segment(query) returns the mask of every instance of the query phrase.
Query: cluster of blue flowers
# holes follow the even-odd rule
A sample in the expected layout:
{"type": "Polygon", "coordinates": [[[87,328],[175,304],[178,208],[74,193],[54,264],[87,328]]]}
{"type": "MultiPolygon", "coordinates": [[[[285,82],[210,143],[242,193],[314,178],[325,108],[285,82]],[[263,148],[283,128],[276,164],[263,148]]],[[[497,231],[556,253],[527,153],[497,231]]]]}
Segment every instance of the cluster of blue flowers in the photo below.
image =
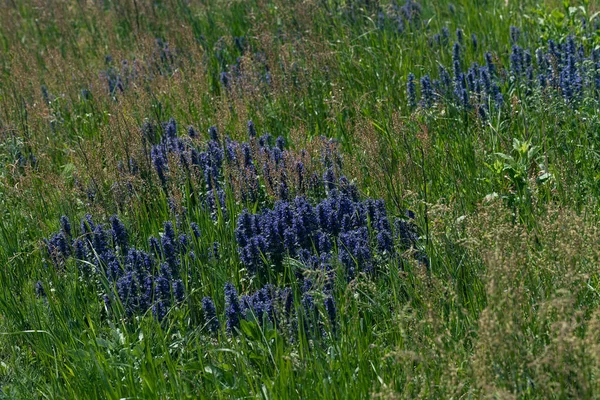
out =
{"type": "Polygon", "coordinates": [[[377,22],[379,29],[383,29],[387,26],[394,27],[397,33],[403,33],[407,26],[416,27],[420,24],[422,11],[421,6],[419,3],[413,0],[407,0],[401,5],[395,0],[390,3],[388,7],[379,10],[377,16],[377,22]]]}
{"type": "MultiPolygon", "coordinates": [[[[438,79],[431,79],[429,75],[422,76],[419,81],[421,90],[421,99],[417,103],[417,84],[415,76],[410,72],[407,83],[407,97],[410,108],[418,105],[423,108],[430,108],[437,104],[453,104],[462,109],[476,109],[482,118],[486,118],[491,104],[500,107],[503,103],[503,97],[500,87],[501,83],[491,53],[485,53],[484,57],[486,62],[484,66],[474,63],[465,71],[462,69],[465,44],[463,31],[459,29],[456,34],[457,40],[452,47],[452,75],[443,65],[439,67],[438,79]]],[[[436,41],[444,41],[448,39],[449,33],[447,29],[443,29],[442,34],[435,37],[436,41]]],[[[474,34],[471,39],[473,47],[477,48],[477,39],[474,34]]]]}
{"type": "MultiPolygon", "coordinates": [[[[136,159],[120,163],[118,171],[139,174],[144,165],[157,176],[161,186],[166,190],[182,176],[195,186],[195,194],[204,198],[204,212],[228,214],[236,211],[226,208],[225,190],[235,193],[240,201],[256,203],[263,195],[268,200],[258,203],[262,210],[256,215],[244,210],[237,220],[235,236],[239,254],[249,276],[267,285],[253,293],[240,296],[232,284],[225,285],[225,308],[220,315],[211,297],[204,297],[201,302],[207,331],[215,335],[222,329],[230,334],[240,331],[241,321],[253,322],[279,330],[293,339],[300,329],[312,337],[337,332],[336,302],[333,295],[336,278],[335,271],[340,271],[347,280],[354,279],[360,272],[374,273],[377,264],[398,255],[399,251],[418,247],[419,238],[412,213],[407,219],[398,219],[392,225],[382,200],[361,200],[357,187],[341,174],[342,160],[335,141],[322,138],[320,156],[313,159],[306,151],[294,152],[287,149],[284,137],[274,140],[268,133],[259,137],[252,121],[247,122],[248,141],[241,143],[219,135],[215,127],[209,128],[208,141],[202,141],[198,132],[190,126],[185,136],[179,136],[177,122],[173,118],[159,127],[146,123],[142,129],[143,146],[146,160],[141,169],[136,159]],[[305,266],[295,272],[300,289],[296,294],[290,287],[278,288],[268,283],[275,274],[283,271],[285,257],[293,257],[305,266]],[[323,277],[313,283],[314,276],[323,277]]],[[[187,210],[170,200],[169,204],[176,219],[175,223],[165,222],[161,236],[148,239],[149,252],[133,247],[126,228],[117,217],[110,218],[110,225],[95,224],[89,214],[82,220],[79,232],[75,235],[68,219],[61,217],[61,230],[45,242],[49,257],[58,270],[66,269],[68,259],[73,259],[83,280],[95,283],[103,295],[108,310],[120,315],[121,305],[128,318],[151,312],[159,321],[186,299],[187,285],[194,285],[190,275],[186,276],[182,265],[196,258],[189,245],[201,235],[197,224],[184,225],[187,210]]],[[[208,252],[210,257],[218,259],[219,247],[216,243],[208,252]]],[[[35,290],[41,298],[45,294],[41,282],[35,290]]],[[[424,263],[428,259],[417,250],[417,258],[424,263]]]]}
{"type": "MultiPolygon", "coordinates": [[[[249,295],[239,295],[233,284],[227,282],[224,289],[225,303],[224,319],[225,323],[225,330],[229,335],[233,335],[240,331],[241,321],[255,322],[262,326],[277,329],[292,341],[296,339],[298,330],[301,325],[308,337],[323,336],[327,334],[326,323],[333,336],[337,330],[337,310],[335,301],[332,294],[327,290],[322,291],[323,307],[325,318],[321,317],[313,296],[316,289],[310,280],[306,279],[301,288],[300,301],[296,301],[294,291],[289,287],[279,288],[271,284],[266,284],[260,289],[249,295]],[[296,304],[300,305],[299,309],[296,304]]],[[[206,330],[213,335],[218,333],[221,327],[214,302],[210,297],[205,297],[202,302],[206,330]]]]}
{"type": "Polygon", "coordinates": [[[227,139],[225,146],[226,159],[228,167],[227,179],[243,201],[255,202],[267,193],[276,198],[287,198],[290,192],[295,190],[301,192],[306,189],[306,170],[304,162],[307,158],[305,152],[299,157],[295,157],[293,152],[285,149],[285,139],[281,136],[276,139],[274,146],[272,135],[266,134],[258,137],[253,121],[249,121],[247,126],[248,130],[249,140],[241,143],[227,139]]]}
{"type": "Polygon", "coordinates": [[[343,15],[350,21],[354,23],[363,23],[367,20],[364,14],[365,12],[372,13],[376,13],[377,26],[380,30],[389,29],[401,35],[408,27],[417,27],[420,25],[422,12],[421,5],[417,2],[413,0],[405,0],[402,4],[395,0],[385,6],[381,6],[379,2],[364,0],[354,0],[346,2],[343,6],[343,15]]]}
{"type": "MultiPolygon", "coordinates": [[[[550,40],[543,46],[534,51],[522,48],[519,44],[521,33],[519,29],[511,27],[510,32],[512,47],[510,55],[510,66],[506,69],[488,52],[484,53],[484,66],[473,61],[467,70],[463,70],[466,43],[463,32],[459,29],[456,34],[457,40],[452,47],[452,74],[443,66],[439,66],[438,79],[431,79],[429,75],[422,76],[418,83],[413,73],[409,74],[407,81],[407,98],[410,107],[430,108],[437,104],[453,104],[462,109],[476,110],[481,118],[486,118],[492,106],[498,108],[502,107],[504,96],[503,91],[507,91],[514,87],[521,89],[526,96],[537,92],[547,96],[556,95],[571,103],[580,99],[586,95],[597,99],[600,94],[600,50],[594,49],[586,54],[583,44],[577,44],[571,35],[563,44],[550,40]],[[420,100],[417,99],[417,86],[420,82],[420,100]]],[[[445,28],[442,33],[435,35],[433,41],[441,44],[449,41],[449,31],[445,28]]],[[[471,35],[471,45],[475,52],[478,47],[477,36],[471,35]]]]}
{"type": "Polygon", "coordinates": [[[174,53],[169,46],[169,43],[157,38],[155,42],[155,47],[153,53],[146,63],[134,59],[132,63],[127,60],[123,60],[120,66],[114,64],[113,57],[107,54],[105,61],[107,70],[101,72],[100,76],[106,81],[110,95],[113,96],[120,92],[124,92],[129,86],[143,78],[150,80],[157,75],[166,75],[172,72],[175,67],[176,57],[174,53]]]}
{"type": "Polygon", "coordinates": [[[164,231],[160,239],[153,237],[149,239],[150,253],[130,246],[128,233],[122,222],[116,217],[110,218],[110,228],[94,222],[89,214],[81,221],[79,236],[74,237],[69,219],[65,216],[61,217],[61,230],[45,242],[49,257],[58,269],[63,269],[68,259],[72,257],[77,265],[82,279],[88,282],[96,281],[103,292],[107,307],[112,309],[118,299],[128,317],[143,314],[151,310],[157,319],[162,320],[170,308],[184,301],[186,290],[180,274],[183,256],[195,257],[189,249],[191,235],[198,237],[200,233],[197,225],[191,223],[190,234],[182,233],[178,236],[171,221],[164,224],[164,231]],[[108,286],[102,282],[108,282],[108,286]]]}
{"type": "Polygon", "coordinates": [[[593,49],[587,56],[582,44],[577,45],[571,35],[562,45],[556,44],[553,40],[548,40],[546,52],[540,48],[535,53],[536,64],[535,71],[530,53],[514,46],[511,56],[511,63],[513,74],[523,80],[523,75],[530,87],[536,85],[542,89],[551,88],[561,95],[566,101],[575,101],[583,98],[585,88],[589,88],[588,95],[598,98],[600,94],[600,49],[593,49]]]}
{"type": "Polygon", "coordinates": [[[239,88],[239,94],[243,95],[250,90],[255,90],[262,88],[269,87],[272,82],[272,77],[269,66],[267,62],[264,52],[255,52],[251,57],[248,53],[246,60],[251,60],[251,65],[244,65],[241,57],[237,57],[236,61],[233,65],[228,65],[227,70],[220,72],[219,79],[222,87],[228,92],[235,87],[239,88]]]}
{"type": "Polygon", "coordinates": [[[396,254],[395,237],[398,245],[403,248],[416,247],[419,239],[413,224],[400,219],[396,222],[396,232],[393,231],[383,201],[369,199],[361,201],[355,186],[349,183],[345,176],[336,180],[331,169],[327,169],[323,179],[327,189],[327,197],[313,207],[308,198],[301,196],[289,201],[277,201],[272,209],[266,209],[258,214],[251,214],[245,210],[238,219],[236,233],[239,255],[251,275],[267,276],[271,267],[280,267],[283,257],[287,255],[326,270],[330,269],[332,255],[337,252],[338,260],[344,267],[348,279],[353,279],[358,272],[373,272],[376,253],[385,258],[396,254]]]}
{"type": "Polygon", "coordinates": [[[193,126],[188,129],[188,138],[182,138],[177,135],[177,123],[172,117],[167,123],[163,124],[162,129],[163,134],[159,135],[158,130],[152,123],[146,123],[142,128],[142,137],[145,151],[165,191],[169,190],[168,184],[171,176],[175,179],[175,174],[180,172],[190,179],[190,183],[195,182],[201,184],[197,188],[207,209],[216,217],[220,211],[226,216],[225,193],[222,186],[223,178],[223,171],[224,151],[218,140],[216,128],[211,127],[209,131],[211,139],[207,142],[205,151],[199,151],[193,141],[199,137],[193,126]],[[148,155],[147,146],[151,146],[148,155]],[[173,169],[173,174],[169,172],[173,169]]]}
{"type": "MultiPolygon", "coordinates": [[[[320,165],[315,166],[306,150],[296,153],[285,148],[285,138],[279,137],[274,141],[269,133],[258,137],[256,129],[252,121],[248,122],[248,141],[239,143],[227,137],[221,140],[215,126],[209,129],[209,140],[202,145],[198,133],[193,127],[189,127],[187,137],[177,136],[177,122],[173,118],[162,126],[162,135],[158,134],[159,129],[150,123],[146,123],[142,128],[144,148],[163,188],[168,192],[170,183],[180,172],[193,183],[197,183],[196,188],[208,209],[215,215],[220,210],[223,215],[227,215],[224,195],[227,184],[242,202],[254,202],[268,198],[287,200],[297,194],[324,195],[323,183],[319,175],[311,170],[327,167],[337,169],[341,168],[341,160],[334,141],[323,139],[321,143],[322,152],[320,165]]],[[[129,165],[130,172],[136,171],[137,162],[130,160],[129,165]]]]}

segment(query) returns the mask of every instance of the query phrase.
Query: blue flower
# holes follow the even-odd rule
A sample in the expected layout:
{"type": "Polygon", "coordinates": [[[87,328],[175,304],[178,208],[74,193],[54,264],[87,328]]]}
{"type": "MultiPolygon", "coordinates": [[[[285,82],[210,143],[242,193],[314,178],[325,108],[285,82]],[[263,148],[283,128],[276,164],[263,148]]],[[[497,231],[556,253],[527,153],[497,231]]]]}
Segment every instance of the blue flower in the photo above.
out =
{"type": "Polygon", "coordinates": [[[224,88],[226,89],[230,89],[231,83],[231,78],[229,73],[225,72],[221,72],[220,77],[220,81],[224,88]]]}
{"type": "Polygon", "coordinates": [[[491,82],[487,67],[482,67],[481,66],[479,76],[480,74],[480,84],[483,88],[484,89],[487,96],[491,96],[491,82]]]}
{"type": "Polygon", "coordinates": [[[456,32],[457,42],[462,45],[464,40],[464,37],[462,29],[458,28],[457,27],[456,32]]]}
{"type": "Polygon", "coordinates": [[[285,248],[291,257],[293,257],[296,255],[297,247],[297,237],[295,232],[292,227],[288,227],[284,232],[284,236],[283,238],[285,248]]]}
{"type": "Polygon", "coordinates": [[[549,39],[548,42],[548,46],[550,55],[556,60],[559,65],[562,64],[562,56],[560,51],[558,47],[555,42],[551,39],[549,39]]]}
{"type": "Polygon", "coordinates": [[[340,234],[338,247],[339,255],[338,253],[339,260],[346,268],[347,274],[349,279],[353,279],[356,273],[361,271],[370,272],[372,268],[371,262],[372,258],[372,254],[368,244],[368,233],[366,227],[363,227],[358,229],[340,234]]]}
{"type": "Polygon", "coordinates": [[[532,66],[532,56],[530,51],[529,50],[525,50],[523,53],[523,67],[526,69],[532,66]]]}
{"type": "Polygon", "coordinates": [[[133,273],[129,272],[117,280],[116,284],[117,292],[122,303],[128,316],[132,316],[136,309],[136,305],[139,301],[137,297],[138,288],[133,273]]]}
{"type": "Polygon", "coordinates": [[[157,238],[152,236],[148,239],[148,243],[151,251],[153,255],[160,258],[161,252],[160,244],[157,238]]]}
{"type": "Polygon", "coordinates": [[[415,227],[412,223],[405,221],[401,219],[397,219],[395,225],[396,233],[400,241],[404,248],[409,248],[415,246],[418,240],[418,236],[416,232],[415,227]]]}
{"type": "Polygon", "coordinates": [[[516,45],[512,45],[512,52],[510,56],[511,66],[511,70],[516,77],[520,76],[523,72],[523,49],[516,45]]]}
{"type": "Polygon", "coordinates": [[[538,67],[540,71],[544,71],[546,68],[546,58],[544,52],[542,48],[539,48],[535,50],[536,60],[538,67]]]}
{"type": "Polygon", "coordinates": [[[323,176],[323,183],[324,183],[327,190],[330,191],[334,189],[335,188],[336,180],[333,168],[329,167],[330,168],[327,168],[323,176]]]}
{"type": "Polygon", "coordinates": [[[155,283],[156,297],[161,300],[167,302],[171,299],[171,287],[170,282],[168,277],[164,276],[160,276],[156,279],[155,283]]]}
{"type": "Polygon", "coordinates": [[[161,241],[164,259],[173,270],[176,271],[179,263],[178,258],[178,251],[176,245],[167,234],[162,236],[161,241]]]}
{"type": "Polygon", "coordinates": [[[161,146],[157,145],[153,145],[151,152],[151,156],[153,165],[162,184],[165,185],[166,183],[166,176],[165,174],[168,169],[167,162],[162,150],[161,146]]]}
{"type": "Polygon", "coordinates": [[[47,249],[49,255],[53,260],[56,266],[60,264],[69,257],[71,253],[71,249],[67,238],[63,232],[60,232],[51,237],[51,239],[46,241],[47,249]]]}
{"type": "Polygon", "coordinates": [[[160,266],[159,273],[160,271],[161,276],[170,280],[173,278],[173,271],[169,265],[170,264],[164,263],[163,262],[160,266]]]}
{"type": "Polygon", "coordinates": [[[235,164],[236,165],[238,164],[237,155],[236,155],[239,148],[239,143],[231,140],[228,136],[226,139],[225,153],[227,160],[235,164]]]}
{"type": "Polygon", "coordinates": [[[120,264],[117,259],[111,259],[107,264],[107,277],[111,282],[115,282],[122,276],[123,270],[120,264]]]}
{"type": "Polygon", "coordinates": [[[161,300],[157,302],[153,305],[152,310],[153,315],[159,322],[163,320],[165,317],[168,311],[168,306],[166,302],[161,300]]]}
{"type": "Polygon", "coordinates": [[[446,96],[450,93],[452,85],[452,80],[450,75],[446,69],[442,66],[440,64],[439,69],[440,81],[444,91],[444,93],[446,96]]]}
{"type": "Polygon", "coordinates": [[[407,81],[407,96],[408,102],[410,107],[416,107],[416,89],[415,78],[414,74],[410,73],[409,73],[407,81]]]}
{"type": "Polygon", "coordinates": [[[128,247],[128,235],[125,227],[123,223],[119,220],[117,216],[112,216],[110,219],[114,241],[120,248],[124,253],[128,247]]]}
{"type": "Polygon", "coordinates": [[[455,42],[453,46],[453,48],[452,59],[453,63],[458,63],[459,66],[461,62],[461,47],[459,43],[457,42],[455,42]]]}
{"type": "Polygon", "coordinates": [[[103,256],[108,250],[107,238],[104,230],[100,224],[99,224],[94,227],[93,234],[93,247],[95,251],[99,256],[103,256]]]}
{"type": "Polygon", "coordinates": [[[225,293],[226,315],[227,318],[226,325],[227,332],[231,334],[235,332],[235,329],[239,329],[240,323],[241,309],[239,301],[238,294],[235,288],[230,282],[225,284],[225,293]]]}
{"type": "Polygon", "coordinates": [[[293,217],[292,226],[299,245],[304,248],[311,246],[313,237],[318,227],[318,222],[317,217],[313,208],[305,197],[298,197],[294,200],[295,212],[293,217]]]}
{"type": "Polygon", "coordinates": [[[263,265],[263,256],[267,249],[267,243],[262,235],[258,235],[251,238],[248,243],[244,248],[240,249],[240,257],[245,266],[247,267],[248,271],[251,275],[255,275],[258,271],[260,266],[263,265]]]}
{"type": "Polygon", "coordinates": [[[268,149],[271,143],[272,136],[268,133],[266,133],[259,138],[259,145],[266,154],[268,154],[268,149]]]}
{"type": "Polygon", "coordinates": [[[276,147],[271,150],[271,158],[274,162],[275,160],[275,166],[278,167],[279,167],[283,160],[283,155],[282,150],[278,147],[276,147]]]}
{"type": "Polygon", "coordinates": [[[146,275],[143,279],[140,298],[139,303],[141,312],[146,312],[151,306],[153,302],[154,298],[154,278],[150,275],[146,275]]]}
{"type": "Polygon", "coordinates": [[[486,65],[488,69],[490,76],[494,76],[495,74],[495,66],[493,62],[491,53],[487,52],[485,54],[486,65]]]}
{"type": "Polygon", "coordinates": [[[327,233],[320,231],[318,235],[318,249],[320,253],[324,253],[326,254],[331,252],[333,245],[330,237],[327,233]]]}
{"type": "Polygon", "coordinates": [[[520,35],[520,31],[517,27],[513,26],[510,26],[510,35],[512,43],[515,44],[518,42],[520,35]]]}
{"type": "Polygon", "coordinates": [[[412,24],[416,24],[420,20],[421,12],[421,7],[419,3],[413,0],[406,0],[405,4],[401,7],[401,11],[402,15],[407,22],[412,24]]]}
{"type": "Polygon", "coordinates": [[[260,291],[258,291],[251,296],[244,296],[243,307],[243,311],[247,318],[251,318],[262,324],[263,323],[266,310],[266,305],[265,301],[269,300],[263,298],[260,291]]]}
{"type": "Polygon", "coordinates": [[[197,223],[193,222],[191,222],[190,225],[191,228],[195,238],[200,238],[201,234],[200,228],[199,227],[197,223]]]}
{"type": "Polygon", "coordinates": [[[46,297],[46,294],[43,285],[41,281],[37,281],[35,285],[35,292],[37,297],[46,297]]]}
{"type": "Polygon", "coordinates": [[[176,301],[180,303],[184,301],[185,295],[185,288],[183,283],[181,279],[178,279],[173,282],[172,287],[174,296],[176,301]]]}
{"type": "Polygon", "coordinates": [[[61,229],[62,227],[62,232],[64,233],[65,237],[70,238],[71,236],[71,225],[69,220],[68,217],[67,217],[63,215],[60,219],[61,229]]]}
{"type": "Polygon", "coordinates": [[[206,327],[210,333],[215,334],[219,331],[220,327],[217,315],[216,308],[213,301],[210,297],[204,297],[202,300],[202,306],[204,314],[204,318],[206,322],[206,327]]]}
{"type": "Polygon", "coordinates": [[[282,151],[284,150],[285,144],[285,139],[281,136],[279,136],[276,141],[276,146],[282,151]]]}
{"type": "Polygon", "coordinates": [[[85,246],[83,241],[77,238],[74,242],[74,255],[77,260],[85,260],[87,259],[85,246]]]}
{"type": "Polygon", "coordinates": [[[287,200],[289,195],[289,189],[287,183],[286,177],[284,172],[284,174],[282,174],[281,179],[278,186],[278,198],[282,200],[287,200]]]}
{"type": "Polygon", "coordinates": [[[167,237],[169,239],[173,242],[177,241],[176,240],[176,236],[175,231],[173,225],[171,221],[167,221],[163,224],[164,232],[163,236],[167,237]]]}
{"type": "Polygon", "coordinates": [[[199,137],[198,133],[194,128],[193,126],[189,126],[188,129],[188,136],[193,139],[195,139],[199,137]]]}
{"type": "Polygon", "coordinates": [[[252,120],[249,120],[247,124],[247,128],[249,137],[252,138],[256,137],[257,136],[257,132],[256,131],[255,126],[252,120]]]}
{"type": "Polygon", "coordinates": [[[305,169],[302,161],[298,161],[296,164],[296,170],[298,185],[298,189],[301,193],[304,189],[305,169]]]}
{"type": "Polygon", "coordinates": [[[426,108],[430,108],[433,104],[434,100],[434,95],[430,77],[427,75],[422,77],[420,83],[421,81],[421,91],[422,99],[421,103],[422,107],[426,108]]]}
{"type": "Polygon", "coordinates": [[[243,210],[242,214],[238,218],[237,225],[235,231],[235,235],[239,246],[245,247],[254,233],[253,230],[253,219],[251,214],[247,210],[243,210]]]}
{"type": "Polygon", "coordinates": [[[219,258],[219,251],[220,245],[217,241],[213,242],[210,254],[210,257],[215,260],[218,260],[219,258]]]}
{"type": "Polygon", "coordinates": [[[171,117],[167,124],[166,123],[165,131],[166,137],[169,139],[174,139],[177,135],[177,124],[174,118],[171,117]]]}
{"type": "Polygon", "coordinates": [[[253,164],[252,162],[252,158],[251,149],[248,143],[244,142],[242,145],[242,151],[244,159],[244,165],[245,167],[249,167],[253,164]]]}
{"type": "Polygon", "coordinates": [[[547,86],[548,85],[546,75],[544,74],[539,74],[538,77],[538,82],[539,86],[541,89],[545,89],[547,86]]]}
{"type": "Polygon", "coordinates": [[[478,72],[479,68],[477,64],[478,63],[474,63],[468,70],[466,77],[468,87],[469,91],[476,91],[477,85],[476,86],[476,82],[478,79],[478,72]]]}
{"type": "Polygon", "coordinates": [[[95,226],[95,225],[92,220],[92,218],[90,214],[86,214],[84,218],[84,219],[81,220],[81,224],[80,224],[82,235],[85,235],[90,233],[94,230],[95,226]]]}
{"type": "Polygon", "coordinates": [[[377,235],[377,239],[378,247],[380,251],[389,253],[393,251],[393,242],[391,232],[389,231],[381,230],[377,235]]]}
{"type": "Polygon", "coordinates": [[[211,126],[208,131],[210,140],[216,142],[218,141],[218,132],[216,126],[211,126]]]}

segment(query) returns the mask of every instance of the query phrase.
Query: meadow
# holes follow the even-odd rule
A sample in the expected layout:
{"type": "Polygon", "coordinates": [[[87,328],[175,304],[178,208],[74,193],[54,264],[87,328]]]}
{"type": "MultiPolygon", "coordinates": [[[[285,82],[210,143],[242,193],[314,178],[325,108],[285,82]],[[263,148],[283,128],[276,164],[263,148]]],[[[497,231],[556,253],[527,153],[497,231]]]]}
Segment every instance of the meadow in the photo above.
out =
{"type": "Polygon", "coordinates": [[[600,5],[588,0],[419,0],[154,0],[4,0],[0,6],[0,398],[13,399],[322,399],[405,398],[600,399],[600,5]]]}

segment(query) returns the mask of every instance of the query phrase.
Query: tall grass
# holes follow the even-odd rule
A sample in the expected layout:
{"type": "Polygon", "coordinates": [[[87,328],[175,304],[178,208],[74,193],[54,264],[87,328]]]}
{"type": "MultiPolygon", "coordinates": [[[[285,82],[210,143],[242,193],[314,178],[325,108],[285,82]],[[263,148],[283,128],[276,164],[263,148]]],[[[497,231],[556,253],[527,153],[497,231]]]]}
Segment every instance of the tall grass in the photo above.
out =
{"type": "MultiPolygon", "coordinates": [[[[598,167],[598,98],[588,95],[576,104],[538,92],[526,97],[518,85],[506,84],[504,106],[482,121],[475,111],[445,106],[411,108],[407,96],[408,74],[436,76],[440,64],[452,69],[452,44],[460,27],[467,43],[475,33],[479,48],[464,45],[464,59],[485,65],[484,52],[490,50],[502,74],[509,74],[511,49],[510,26],[520,27],[522,47],[539,48],[550,38],[561,44],[572,34],[590,51],[600,45],[597,6],[591,2],[520,1],[422,1],[419,20],[399,31],[394,18],[379,24],[379,13],[392,13],[394,3],[363,1],[211,1],[199,3],[171,0],[146,3],[134,1],[70,2],[11,1],[0,8],[0,397],[11,398],[484,398],[599,398],[599,296],[598,167]],[[203,296],[213,297],[221,323],[225,321],[224,283],[231,281],[242,295],[254,292],[263,284],[244,268],[235,238],[236,218],[244,208],[256,213],[276,200],[270,193],[259,202],[244,201],[230,186],[225,197],[229,215],[212,215],[199,205],[200,191],[193,178],[173,172],[168,185],[161,185],[144,146],[141,128],[146,121],[161,123],[175,117],[180,137],[189,124],[200,132],[196,143],[205,144],[209,126],[217,126],[220,139],[247,140],[247,122],[252,119],[259,133],[285,137],[288,148],[318,159],[320,135],[338,140],[345,176],[355,184],[362,198],[384,198],[390,218],[414,210],[420,245],[393,259],[377,259],[377,274],[362,273],[347,282],[338,261],[333,295],[337,308],[337,326],[324,322],[318,336],[303,327],[312,320],[300,318],[295,341],[288,338],[279,326],[243,320],[238,334],[208,334],[201,303],[203,296]],[[56,269],[42,241],[60,229],[60,215],[67,215],[74,225],[89,212],[100,223],[117,214],[128,229],[131,245],[148,250],[147,238],[161,234],[164,221],[177,219],[185,206],[187,221],[196,221],[203,235],[190,245],[198,258],[183,257],[186,300],[160,321],[149,311],[129,319],[118,302],[111,310],[102,300],[106,287],[83,279],[73,258],[56,269]],[[448,45],[432,45],[432,38],[446,26],[450,34],[448,45]],[[140,174],[123,172],[130,158],[138,161],[140,174]],[[215,241],[220,244],[218,258],[208,256],[215,241]],[[221,73],[230,73],[230,84],[223,84],[221,73]],[[418,260],[419,250],[428,256],[427,264],[418,260]],[[173,59],[163,58],[166,42],[173,59]],[[124,90],[111,85],[117,75],[124,90]],[[45,294],[35,291],[39,280],[45,294]]],[[[282,272],[263,279],[277,285],[289,285],[296,295],[294,308],[302,310],[300,285],[293,274],[306,269],[298,258],[284,258],[282,272]]],[[[316,314],[326,322],[325,294],[315,289],[316,314]]]]}

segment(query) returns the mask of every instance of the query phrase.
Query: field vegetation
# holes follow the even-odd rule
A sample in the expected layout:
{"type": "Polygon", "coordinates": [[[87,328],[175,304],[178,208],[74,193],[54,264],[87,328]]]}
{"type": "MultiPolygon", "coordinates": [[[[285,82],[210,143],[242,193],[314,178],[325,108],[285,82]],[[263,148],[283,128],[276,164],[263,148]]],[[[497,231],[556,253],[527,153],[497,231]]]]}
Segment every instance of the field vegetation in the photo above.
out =
{"type": "Polygon", "coordinates": [[[593,1],[513,0],[227,0],[122,0],[6,1],[0,6],[0,399],[126,399],[245,398],[286,399],[415,398],[600,399],[600,6],[593,1]]]}

